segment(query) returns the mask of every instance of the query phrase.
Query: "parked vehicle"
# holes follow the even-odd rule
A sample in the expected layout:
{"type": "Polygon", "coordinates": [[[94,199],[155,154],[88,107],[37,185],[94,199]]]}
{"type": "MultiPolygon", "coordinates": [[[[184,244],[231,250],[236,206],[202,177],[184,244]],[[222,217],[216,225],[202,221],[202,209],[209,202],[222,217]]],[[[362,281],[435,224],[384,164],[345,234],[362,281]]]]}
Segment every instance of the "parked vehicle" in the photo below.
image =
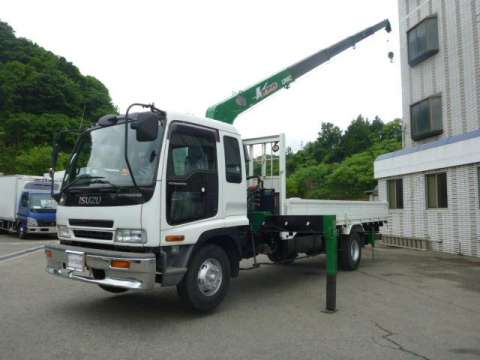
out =
{"type": "MultiPolygon", "coordinates": [[[[57,219],[59,244],[46,246],[47,270],[50,274],[94,284],[109,292],[119,293],[131,290],[150,290],[157,284],[168,286],[175,285],[181,298],[193,308],[202,311],[211,310],[222,301],[228,290],[230,278],[239,274],[241,260],[265,254],[275,263],[289,263],[295,261],[299,254],[314,255],[324,253],[339,238],[339,265],[346,270],[354,270],[360,265],[362,249],[387,218],[387,203],[286,199],[285,137],[280,135],[244,140],[232,124],[237,115],[284,87],[288,87],[294,80],[380,29],[390,29],[389,21],[384,21],[333,45],[208,109],[206,119],[161,110],[152,105],[132,104],[124,116],[105,115],[92,127],[80,135],[67,167],[60,192],[54,195],[58,205],[57,219]],[[143,106],[150,111],[130,114],[132,106],[143,106]]],[[[55,150],[53,164],[58,155],[55,150]]]]}
{"type": "Polygon", "coordinates": [[[0,197],[0,229],[17,234],[21,239],[31,234],[56,234],[56,202],[52,199],[50,191],[51,187],[51,183],[48,179],[41,177],[20,175],[0,176],[0,188],[4,196],[0,197]]]}

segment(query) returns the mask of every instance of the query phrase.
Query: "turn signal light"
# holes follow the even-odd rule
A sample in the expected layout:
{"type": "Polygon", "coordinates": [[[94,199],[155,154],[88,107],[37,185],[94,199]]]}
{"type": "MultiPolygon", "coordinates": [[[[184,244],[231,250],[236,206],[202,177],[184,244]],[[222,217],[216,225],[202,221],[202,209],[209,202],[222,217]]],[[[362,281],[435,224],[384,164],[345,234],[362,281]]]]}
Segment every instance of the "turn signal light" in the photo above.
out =
{"type": "Polygon", "coordinates": [[[111,266],[112,268],[116,268],[129,269],[130,265],[130,262],[126,260],[112,260],[111,262],[111,266]]]}
{"type": "Polygon", "coordinates": [[[169,242],[174,242],[183,241],[185,239],[184,235],[167,235],[165,238],[166,241],[169,242]]]}
{"type": "Polygon", "coordinates": [[[46,250],[45,253],[48,258],[49,256],[49,258],[53,256],[52,251],[50,250],[46,250]]]}

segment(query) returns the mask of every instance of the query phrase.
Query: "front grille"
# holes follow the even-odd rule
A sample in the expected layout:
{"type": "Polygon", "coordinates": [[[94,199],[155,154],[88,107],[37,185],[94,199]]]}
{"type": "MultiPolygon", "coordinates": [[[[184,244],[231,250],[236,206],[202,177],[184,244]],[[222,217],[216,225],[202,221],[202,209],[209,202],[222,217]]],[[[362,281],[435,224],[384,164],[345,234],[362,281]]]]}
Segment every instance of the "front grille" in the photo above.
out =
{"type": "Polygon", "coordinates": [[[56,222],[54,221],[49,221],[37,220],[38,227],[54,227],[56,226],[56,222]]]}
{"type": "Polygon", "coordinates": [[[100,220],[80,219],[69,219],[69,224],[72,226],[92,227],[103,228],[113,228],[113,226],[114,222],[110,220],[100,220]]]}
{"type": "Polygon", "coordinates": [[[112,240],[113,236],[113,233],[109,232],[96,231],[84,230],[73,230],[75,237],[80,238],[92,239],[105,240],[112,240]]]}

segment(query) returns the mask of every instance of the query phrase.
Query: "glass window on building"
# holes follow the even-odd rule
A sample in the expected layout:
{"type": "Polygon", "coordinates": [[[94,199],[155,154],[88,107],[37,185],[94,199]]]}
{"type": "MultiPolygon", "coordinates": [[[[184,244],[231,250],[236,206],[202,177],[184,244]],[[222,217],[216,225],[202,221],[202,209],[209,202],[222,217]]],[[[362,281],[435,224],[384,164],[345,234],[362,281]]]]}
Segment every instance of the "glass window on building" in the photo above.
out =
{"type": "Polygon", "coordinates": [[[390,210],[391,209],[403,209],[403,180],[401,179],[393,179],[387,181],[387,196],[390,210]]]}
{"type": "Polygon", "coordinates": [[[410,66],[414,66],[439,52],[438,22],[437,15],[426,18],[409,30],[407,34],[408,50],[408,60],[410,66]]]}
{"type": "Polygon", "coordinates": [[[411,138],[416,141],[433,136],[441,134],[443,132],[442,109],[442,101],[441,96],[437,95],[423,100],[412,105],[410,109],[411,131],[411,138]]]}
{"type": "Polygon", "coordinates": [[[426,188],[427,208],[431,209],[440,208],[448,208],[447,176],[446,173],[438,173],[436,174],[432,174],[426,175],[426,188]]]}

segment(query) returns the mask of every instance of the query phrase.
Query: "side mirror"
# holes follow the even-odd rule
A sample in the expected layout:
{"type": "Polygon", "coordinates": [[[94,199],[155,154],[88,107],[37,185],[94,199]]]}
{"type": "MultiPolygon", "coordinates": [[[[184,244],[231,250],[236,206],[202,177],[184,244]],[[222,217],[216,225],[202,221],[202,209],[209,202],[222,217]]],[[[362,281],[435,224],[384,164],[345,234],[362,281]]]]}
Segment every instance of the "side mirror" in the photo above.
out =
{"type": "Polygon", "coordinates": [[[146,142],[153,141],[157,138],[158,134],[160,115],[156,113],[150,112],[146,112],[144,113],[139,113],[136,121],[131,123],[131,128],[136,130],[136,140],[140,142],[146,142]]]}

